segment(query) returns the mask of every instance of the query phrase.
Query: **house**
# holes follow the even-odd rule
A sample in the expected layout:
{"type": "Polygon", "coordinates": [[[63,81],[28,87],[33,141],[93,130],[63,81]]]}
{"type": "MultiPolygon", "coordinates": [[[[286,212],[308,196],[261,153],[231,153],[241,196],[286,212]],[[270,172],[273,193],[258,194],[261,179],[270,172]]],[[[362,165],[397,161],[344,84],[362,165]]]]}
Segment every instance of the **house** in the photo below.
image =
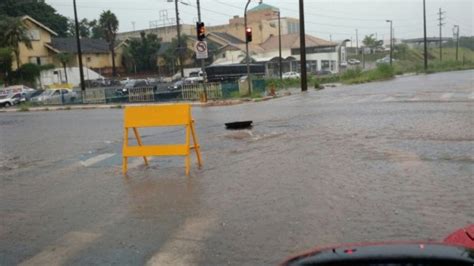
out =
{"type": "MultiPolygon", "coordinates": [[[[340,45],[334,42],[327,41],[310,35],[306,35],[306,47],[308,72],[315,72],[323,70],[330,71],[334,73],[339,72],[339,59],[340,55],[339,50],[340,45]]],[[[227,33],[210,33],[208,38],[213,41],[222,45],[212,65],[221,65],[245,63],[246,53],[245,42],[227,33]]],[[[267,40],[259,45],[251,43],[249,45],[249,56],[252,63],[261,63],[266,65],[267,75],[274,76],[278,75],[279,71],[279,36],[270,36],[267,40]]],[[[286,34],[281,36],[282,68],[282,72],[300,71],[300,38],[299,33],[286,34]]]]}
{"type": "MultiPolygon", "coordinates": [[[[55,56],[60,53],[69,53],[74,55],[72,61],[68,63],[67,67],[78,67],[77,48],[76,38],[58,38],[56,33],[38,21],[28,16],[23,16],[22,20],[29,32],[32,46],[30,50],[24,43],[19,43],[19,57],[20,65],[27,63],[31,63],[39,65],[44,65],[53,64],[58,67],[62,67],[62,65],[55,56]]],[[[93,39],[81,38],[82,59],[84,67],[91,68],[101,73],[110,74],[112,66],[112,57],[106,41],[93,39]]],[[[122,55],[118,45],[116,48],[116,65],[118,69],[121,67],[121,61],[122,55]]],[[[15,70],[17,63],[13,62],[12,66],[15,70]]]]}
{"type": "MultiPolygon", "coordinates": [[[[32,48],[30,49],[23,43],[18,43],[19,53],[19,65],[27,63],[31,63],[40,65],[53,64],[51,54],[49,50],[46,45],[51,42],[53,37],[57,36],[57,33],[53,31],[38,21],[28,16],[23,16],[22,20],[24,24],[27,28],[31,41],[32,48]]],[[[11,68],[16,69],[17,64],[15,58],[11,68]]]]}
{"type": "MultiPolygon", "coordinates": [[[[102,74],[110,75],[112,72],[112,56],[109,48],[109,44],[104,40],[98,39],[80,38],[83,66],[94,70],[102,74]]],[[[61,62],[55,57],[56,54],[67,53],[74,55],[72,61],[68,63],[68,67],[75,67],[79,66],[77,52],[77,40],[73,37],[69,38],[52,38],[51,42],[44,45],[50,50],[50,54],[52,58],[52,63],[57,66],[61,66],[61,62]]],[[[115,58],[116,67],[120,73],[122,53],[121,54],[120,50],[116,53],[115,58]]]]}

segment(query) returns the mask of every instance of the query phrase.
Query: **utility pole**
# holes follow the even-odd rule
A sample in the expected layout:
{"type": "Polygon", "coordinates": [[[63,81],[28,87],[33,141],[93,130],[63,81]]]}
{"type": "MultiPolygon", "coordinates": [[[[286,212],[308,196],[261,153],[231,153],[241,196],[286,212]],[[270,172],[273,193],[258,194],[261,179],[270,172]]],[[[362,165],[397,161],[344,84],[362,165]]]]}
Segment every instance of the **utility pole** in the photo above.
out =
{"type": "Polygon", "coordinates": [[[84,101],[85,94],[85,90],[84,75],[82,57],[82,53],[80,40],[79,29],[79,25],[77,13],[76,0],[73,0],[75,23],[76,39],[77,45],[78,61],[79,65],[80,83],[83,99],[84,101]]]}
{"type": "Polygon", "coordinates": [[[175,0],[175,6],[176,18],[177,36],[177,40],[178,44],[177,45],[179,62],[180,66],[181,78],[184,78],[184,74],[183,61],[182,55],[181,38],[180,22],[179,15],[178,4],[178,0],[175,0]]]}
{"type": "Polygon", "coordinates": [[[360,54],[359,53],[359,49],[358,36],[358,29],[356,29],[356,55],[360,54]]]}
{"type": "Polygon", "coordinates": [[[445,12],[444,13],[440,7],[438,12],[439,18],[438,17],[439,22],[438,27],[439,25],[439,53],[440,61],[442,61],[442,26],[444,26],[443,20],[446,19],[443,16],[445,12]]]}
{"type": "Polygon", "coordinates": [[[305,34],[305,30],[304,9],[304,0],[299,0],[299,4],[300,34],[300,48],[301,80],[301,88],[303,92],[307,91],[308,87],[307,80],[307,74],[306,57],[306,53],[305,34]]]}
{"type": "Polygon", "coordinates": [[[455,35],[456,39],[456,61],[458,61],[458,57],[459,43],[459,25],[454,25],[454,28],[453,31],[455,35]],[[456,30],[455,32],[454,30],[455,28],[456,30]]]}
{"type": "Polygon", "coordinates": [[[426,16],[426,0],[423,0],[423,11],[424,29],[424,70],[427,71],[428,67],[428,62],[427,45],[427,33],[426,16]]]}
{"type": "Polygon", "coordinates": [[[278,14],[278,20],[279,38],[279,75],[281,81],[282,79],[282,47],[281,30],[281,12],[279,9],[278,14]]]}
{"type": "Polygon", "coordinates": [[[393,21],[391,20],[387,20],[385,21],[390,23],[390,65],[392,65],[393,57],[393,23],[392,25],[393,21]]]}

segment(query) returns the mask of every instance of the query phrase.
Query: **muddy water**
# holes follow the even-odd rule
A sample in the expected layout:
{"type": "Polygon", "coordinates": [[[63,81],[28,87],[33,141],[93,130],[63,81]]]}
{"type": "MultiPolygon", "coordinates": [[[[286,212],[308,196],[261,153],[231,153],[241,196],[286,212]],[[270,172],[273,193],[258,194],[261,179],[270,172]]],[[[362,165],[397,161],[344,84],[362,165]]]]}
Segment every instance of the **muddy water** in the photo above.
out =
{"type": "MultiPolygon", "coordinates": [[[[191,179],[183,177],[183,158],[156,159],[149,168],[137,167],[126,179],[120,175],[121,121],[122,110],[72,111],[0,115],[0,152],[1,164],[0,213],[3,222],[0,228],[0,251],[8,264],[22,261],[42,251],[45,246],[56,245],[71,231],[92,232],[98,235],[97,239],[66,259],[67,264],[86,264],[100,261],[104,264],[143,264],[153,257],[160,261],[160,249],[170,255],[175,250],[186,252],[193,263],[204,265],[251,265],[274,264],[288,255],[314,246],[345,242],[424,239],[441,239],[455,228],[474,222],[473,194],[474,140],[473,102],[468,100],[440,101],[439,97],[446,91],[468,96],[472,91],[472,71],[404,78],[389,82],[314,91],[265,102],[223,107],[195,108],[194,112],[205,165],[200,171],[193,166],[191,179]],[[117,154],[108,161],[86,168],[77,165],[78,161],[104,153],[117,154]],[[226,131],[223,123],[237,120],[254,120],[254,128],[250,130],[226,131]],[[381,101],[391,97],[397,100],[388,102],[381,101]],[[421,97],[420,101],[409,101],[415,97],[421,97]]],[[[145,143],[171,143],[181,140],[179,128],[161,131],[141,130],[145,143]]]]}

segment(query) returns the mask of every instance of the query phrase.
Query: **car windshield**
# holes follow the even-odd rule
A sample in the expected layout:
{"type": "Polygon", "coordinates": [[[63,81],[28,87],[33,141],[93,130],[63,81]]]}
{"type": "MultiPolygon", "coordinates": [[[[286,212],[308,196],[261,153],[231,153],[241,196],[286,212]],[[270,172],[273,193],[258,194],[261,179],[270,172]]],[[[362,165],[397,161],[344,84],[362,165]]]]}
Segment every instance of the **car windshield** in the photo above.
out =
{"type": "Polygon", "coordinates": [[[474,0],[100,0],[0,0],[0,93],[20,93],[31,87],[38,91],[14,98],[0,97],[0,265],[288,265],[293,257],[302,265],[402,265],[474,265],[470,250],[474,249],[474,151],[474,0]]]}

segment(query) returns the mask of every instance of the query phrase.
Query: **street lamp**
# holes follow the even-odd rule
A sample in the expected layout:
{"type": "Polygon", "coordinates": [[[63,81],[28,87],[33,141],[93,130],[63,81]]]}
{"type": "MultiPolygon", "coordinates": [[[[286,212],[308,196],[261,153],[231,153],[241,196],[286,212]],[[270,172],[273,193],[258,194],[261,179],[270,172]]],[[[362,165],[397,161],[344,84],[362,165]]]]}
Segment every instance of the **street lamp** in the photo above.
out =
{"type": "Polygon", "coordinates": [[[390,65],[392,65],[393,55],[393,31],[392,20],[386,20],[387,23],[390,23],[390,65]]]}

